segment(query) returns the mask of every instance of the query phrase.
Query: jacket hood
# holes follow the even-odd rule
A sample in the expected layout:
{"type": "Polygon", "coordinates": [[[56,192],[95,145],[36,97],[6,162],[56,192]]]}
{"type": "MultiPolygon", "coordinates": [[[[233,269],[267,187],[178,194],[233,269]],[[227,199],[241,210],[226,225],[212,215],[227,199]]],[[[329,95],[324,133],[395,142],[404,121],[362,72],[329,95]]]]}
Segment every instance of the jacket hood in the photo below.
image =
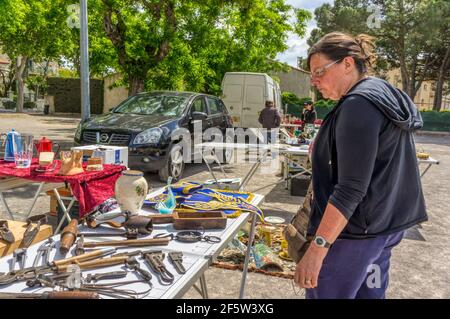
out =
{"type": "Polygon", "coordinates": [[[343,98],[353,95],[359,95],[367,99],[379,108],[395,125],[404,130],[412,131],[422,128],[423,122],[419,111],[417,107],[407,94],[391,85],[387,81],[373,77],[368,77],[355,85],[343,98]]]}

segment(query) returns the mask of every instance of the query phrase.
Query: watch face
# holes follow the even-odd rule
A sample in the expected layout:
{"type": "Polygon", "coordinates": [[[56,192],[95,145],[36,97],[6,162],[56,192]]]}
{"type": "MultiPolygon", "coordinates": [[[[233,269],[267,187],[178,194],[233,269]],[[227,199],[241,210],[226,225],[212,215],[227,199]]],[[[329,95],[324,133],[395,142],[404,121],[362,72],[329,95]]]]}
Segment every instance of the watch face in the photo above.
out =
{"type": "Polygon", "coordinates": [[[324,246],[325,242],[322,238],[318,237],[316,239],[316,244],[320,246],[324,246]]]}

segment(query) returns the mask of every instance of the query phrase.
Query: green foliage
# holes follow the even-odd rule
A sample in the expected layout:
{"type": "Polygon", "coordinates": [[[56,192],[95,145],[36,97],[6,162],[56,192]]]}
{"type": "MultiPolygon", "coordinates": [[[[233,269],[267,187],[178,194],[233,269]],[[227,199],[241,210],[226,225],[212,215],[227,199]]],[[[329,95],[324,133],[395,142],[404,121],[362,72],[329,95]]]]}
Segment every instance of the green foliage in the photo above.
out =
{"type": "Polygon", "coordinates": [[[3,101],[2,103],[4,108],[7,109],[15,109],[16,107],[16,102],[12,101],[3,101]]]}
{"type": "Polygon", "coordinates": [[[319,100],[313,104],[315,105],[313,106],[318,107],[333,108],[337,103],[336,101],[330,100],[319,100]]]}
{"type": "MultiPolygon", "coordinates": [[[[36,76],[31,76],[26,79],[26,83],[28,87],[35,91],[39,91],[38,90],[42,93],[47,89],[47,82],[45,78],[42,76],[38,75],[36,76]]],[[[24,103],[24,107],[25,109],[25,105],[24,103]]]]}
{"type": "Polygon", "coordinates": [[[443,0],[335,0],[333,5],[325,4],[315,10],[315,16],[318,28],[312,31],[307,43],[311,46],[325,34],[334,31],[341,31],[356,35],[362,33],[367,33],[376,37],[378,59],[375,72],[380,75],[387,70],[397,67],[401,69],[403,82],[403,89],[413,98],[424,79],[436,80],[439,68],[442,64],[446,49],[450,44],[450,32],[448,32],[450,24],[450,2],[443,0]],[[380,7],[380,28],[369,26],[367,22],[372,21],[374,12],[367,9],[374,5],[380,7]]]}
{"type": "MultiPolygon", "coordinates": [[[[283,0],[256,0],[252,1],[234,0],[229,1],[217,0],[207,0],[165,1],[157,5],[157,1],[143,0],[90,0],[90,25],[91,67],[103,72],[119,71],[124,74],[124,83],[132,87],[131,92],[135,86],[144,81],[146,90],[159,89],[186,90],[220,94],[221,82],[225,72],[232,71],[265,72],[281,70],[286,67],[275,60],[277,54],[287,49],[286,43],[288,31],[304,32],[309,15],[301,10],[296,11],[283,0]],[[292,14],[296,19],[295,25],[290,25],[288,21],[292,14]]],[[[76,54],[73,54],[73,64],[76,65],[76,54]]],[[[79,40],[74,36],[74,44],[79,40]]]]}
{"type": "Polygon", "coordinates": [[[23,107],[25,108],[23,109],[33,109],[37,108],[37,104],[35,102],[29,101],[27,102],[25,102],[23,107]]]}
{"type": "Polygon", "coordinates": [[[78,76],[77,72],[78,71],[67,68],[60,68],[58,72],[58,76],[62,78],[77,78],[78,76]]]}
{"type": "Polygon", "coordinates": [[[283,105],[287,104],[300,105],[300,100],[297,95],[291,92],[285,91],[286,92],[282,92],[281,96],[283,105]]]}
{"type": "Polygon", "coordinates": [[[422,117],[424,124],[422,130],[427,131],[445,131],[450,132],[450,112],[422,111],[421,112],[422,117]]]}

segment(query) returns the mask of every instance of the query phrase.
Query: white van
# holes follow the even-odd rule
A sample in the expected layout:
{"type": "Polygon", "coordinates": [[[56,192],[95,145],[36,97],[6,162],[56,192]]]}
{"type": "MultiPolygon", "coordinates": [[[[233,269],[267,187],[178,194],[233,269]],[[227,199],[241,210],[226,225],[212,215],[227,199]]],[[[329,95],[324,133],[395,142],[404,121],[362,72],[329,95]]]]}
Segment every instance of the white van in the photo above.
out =
{"type": "Polygon", "coordinates": [[[249,128],[260,128],[261,124],[258,121],[259,114],[264,107],[267,100],[273,101],[275,106],[281,114],[282,110],[281,94],[279,85],[271,77],[264,73],[236,72],[227,72],[224,77],[222,83],[222,99],[232,117],[234,127],[249,128]]]}

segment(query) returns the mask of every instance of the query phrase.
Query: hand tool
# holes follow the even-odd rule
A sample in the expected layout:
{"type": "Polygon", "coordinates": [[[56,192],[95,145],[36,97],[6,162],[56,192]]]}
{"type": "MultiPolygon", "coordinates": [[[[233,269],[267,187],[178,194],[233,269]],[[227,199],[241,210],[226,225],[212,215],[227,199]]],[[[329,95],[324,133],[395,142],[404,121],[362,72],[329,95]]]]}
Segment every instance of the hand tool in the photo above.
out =
{"type": "Polygon", "coordinates": [[[10,244],[15,242],[15,238],[13,234],[9,228],[8,227],[8,221],[6,220],[0,220],[0,240],[3,240],[10,244]]]}
{"type": "Polygon", "coordinates": [[[78,240],[76,244],[75,253],[76,256],[81,255],[85,253],[84,244],[84,235],[81,235],[81,236],[78,240]]]}
{"type": "Polygon", "coordinates": [[[99,299],[98,293],[90,291],[79,291],[75,290],[73,291],[54,291],[39,293],[8,293],[0,292],[0,299],[99,299]]]}
{"type": "Polygon", "coordinates": [[[153,270],[154,271],[158,274],[158,278],[161,284],[164,285],[169,285],[173,283],[174,279],[174,275],[168,271],[163,262],[165,255],[162,251],[153,251],[149,252],[144,252],[142,253],[143,257],[153,270]]]}
{"type": "Polygon", "coordinates": [[[124,212],[112,212],[104,213],[98,212],[90,215],[86,218],[86,222],[87,226],[91,228],[95,228],[102,224],[107,224],[115,228],[119,228],[122,227],[128,217],[131,213],[127,211],[122,211],[124,212]],[[112,220],[119,217],[125,217],[124,222],[119,222],[112,220]]]}
{"type": "MultiPolygon", "coordinates": [[[[79,237],[83,236],[86,237],[106,237],[123,236],[127,238],[128,239],[137,239],[139,234],[141,234],[137,228],[127,228],[129,227],[125,228],[125,231],[117,232],[103,232],[105,233],[97,232],[80,232],[76,235],[79,237]]],[[[142,235],[147,235],[151,233],[146,233],[142,235]]]]}
{"type": "Polygon", "coordinates": [[[69,250],[70,248],[74,243],[77,237],[78,229],[78,222],[76,219],[72,219],[70,223],[64,228],[62,234],[61,233],[60,245],[59,249],[61,254],[65,255],[69,250]]]}
{"type": "Polygon", "coordinates": [[[183,264],[182,265],[183,257],[183,253],[181,252],[169,252],[168,254],[169,260],[173,265],[176,270],[179,274],[185,274],[186,272],[186,270],[183,264]]]}
{"type": "Polygon", "coordinates": [[[176,240],[182,242],[186,242],[190,243],[194,242],[203,241],[210,243],[219,243],[221,240],[221,238],[216,236],[208,236],[210,235],[204,236],[201,232],[197,231],[182,231],[175,234],[163,234],[165,233],[159,234],[154,236],[154,238],[170,238],[170,240],[176,240]]]}
{"type": "MultiPolygon", "coordinates": [[[[8,273],[0,275],[0,286],[10,284],[17,281],[28,280],[37,278],[41,275],[49,273],[62,272],[66,270],[68,266],[74,263],[77,264],[95,259],[97,259],[107,255],[113,254],[117,250],[114,248],[110,248],[108,249],[96,250],[82,255],[54,261],[44,266],[32,267],[24,268],[20,270],[16,270],[12,269],[8,273]]],[[[90,266],[93,268],[91,264],[87,264],[89,265],[84,265],[86,269],[90,266]]],[[[17,257],[13,260],[16,264],[17,257]]],[[[16,255],[19,254],[20,256],[20,250],[16,255]]],[[[125,256],[124,259],[128,258],[128,256],[125,256]]],[[[103,265],[107,266],[107,262],[103,265]]],[[[102,264],[94,266],[102,266],[102,264]]],[[[14,269],[14,266],[10,267],[14,269]]]]}
{"type": "Polygon", "coordinates": [[[127,259],[125,263],[126,267],[130,269],[131,270],[136,271],[141,276],[143,280],[148,281],[149,281],[152,279],[152,275],[147,271],[141,268],[140,265],[139,261],[134,257],[131,257],[127,259]]]}
{"type": "Polygon", "coordinates": [[[25,248],[29,247],[39,232],[41,224],[47,222],[47,217],[45,214],[42,214],[38,215],[32,216],[27,219],[27,227],[25,233],[24,231],[22,242],[20,247],[25,248]],[[36,223],[36,225],[33,229],[33,223],[36,223]]]}
{"type": "Polygon", "coordinates": [[[20,249],[16,249],[13,253],[13,258],[11,261],[10,268],[10,272],[13,272],[15,267],[16,262],[19,262],[20,268],[20,270],[23,270],[25,268],[25,264],[27,256],[27,250],[24,248],[18,248],[20,249]]]}
{"type": "Polygon", "coordinates": [[[89,283],[93,282],[94,283],[100,280],[117,279],[126,277],[127,273],[127,271],[116,271],[112,272],[102,273],[92,274],[88,274],[86,277],[86,282],[89,283]]]}
{"type": "Polygon", "coordinates": [[[48,265],[49,259],[50,254],[51,250],[55,245],[56,244],[52,238],[50,236],[47,241],[42,244],[38,249],[37,254],[35,258],[33,263],[33,267],[37,267],[40,259],[42,258],[42,265],[48,265]]]}
{"type": "Polygon", "coordinates": [[[123,246],[132,247],[151,246],[155,246],[168,245],[169,243],[169,239],[165,238],[151,238],[149,239],[124,240],[111,241],[95,242],[84,242],[83,247],[86,248],[98,247],[107,246],[123,246]]]}

